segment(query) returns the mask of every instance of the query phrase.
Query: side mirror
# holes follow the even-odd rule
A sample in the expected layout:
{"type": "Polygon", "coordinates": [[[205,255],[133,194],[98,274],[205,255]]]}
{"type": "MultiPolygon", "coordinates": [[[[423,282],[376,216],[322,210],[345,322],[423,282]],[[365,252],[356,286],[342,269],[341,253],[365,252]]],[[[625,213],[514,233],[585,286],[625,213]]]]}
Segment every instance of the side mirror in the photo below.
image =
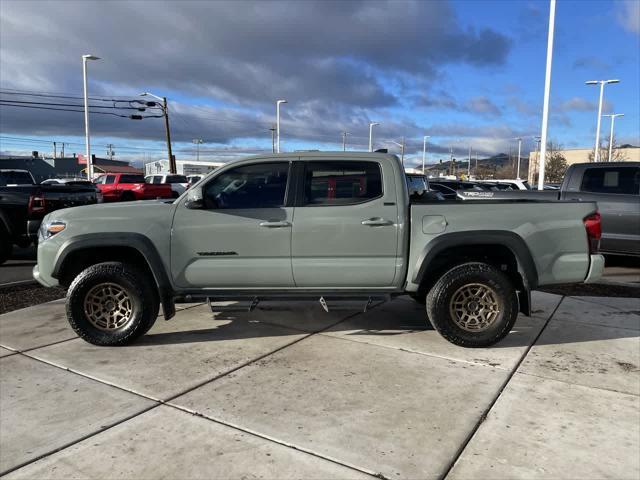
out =
{"type": "Polygon", "coordinates": [[[185,207],[189,209],[200,209],[204,208],[204,202],[202,189],[198,187],[193,187],[188,190],[187,198],[185,202],[185,207]]]}

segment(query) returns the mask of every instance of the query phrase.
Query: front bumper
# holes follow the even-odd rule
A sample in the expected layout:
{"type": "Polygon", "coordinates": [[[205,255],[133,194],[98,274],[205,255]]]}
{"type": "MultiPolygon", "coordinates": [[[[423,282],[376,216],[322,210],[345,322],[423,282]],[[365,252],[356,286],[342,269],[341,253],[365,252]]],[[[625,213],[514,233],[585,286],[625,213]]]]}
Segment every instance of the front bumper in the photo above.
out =
{"type": "Polygon", "coordinates": [[[597,283],[602,277],[605,264],[605,260],[603,255],[597,254],[595,255],[590,255],[590,264],[588,272],[586,277],[583,283],[597,283]]]}
{"type": "Polygon", "coordinates": [[[46,287],[56,287],[60,285],[57,280],[50,277],[46,278],[40,274],[39,268],[37,264],[36,264],[33,269],[32,273],[35,280],[42,285],[46,287]]]}

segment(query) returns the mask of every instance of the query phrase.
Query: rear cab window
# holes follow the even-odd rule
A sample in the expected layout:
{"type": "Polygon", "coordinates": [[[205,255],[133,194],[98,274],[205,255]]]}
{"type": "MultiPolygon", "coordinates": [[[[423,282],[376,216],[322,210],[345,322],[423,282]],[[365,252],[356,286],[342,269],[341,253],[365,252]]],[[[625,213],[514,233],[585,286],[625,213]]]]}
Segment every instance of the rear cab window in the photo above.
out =
{"type": "Polygon", "coordinates": [[[379,163],[368,161],[312,161],[305,164],[302,206],[323,206],[346,205],[361,203],[381,197],[383,193],[381,169],[379,163]]]}
{"type": "Polygon", "coordinates": [[[615,194],[639,195],[640,182],[640,168],[636,167],[617,166],[615,167],[608,167],[586,168],[581,183],[580,190],[585,192],[615,194]]]}
{"type": "MultiPolygon", "coordinates": [[[[146,183],[144,177],[141,175],[121,175],[120,179],[120,183],[126,184],[127,183],[131,184],[132,183],[146,183]]],[[[106,184],[107,183],[112,183],[107,180],[106,184]]]]}

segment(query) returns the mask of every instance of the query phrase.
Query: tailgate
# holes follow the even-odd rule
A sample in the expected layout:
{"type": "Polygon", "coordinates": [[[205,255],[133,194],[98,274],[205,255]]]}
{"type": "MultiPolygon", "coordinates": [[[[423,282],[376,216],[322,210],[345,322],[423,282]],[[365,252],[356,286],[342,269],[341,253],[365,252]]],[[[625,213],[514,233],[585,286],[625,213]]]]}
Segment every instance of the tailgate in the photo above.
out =
{"type": "Polygon", "coordinates": [[[42,190],[45,200],[45,208],[47,213],[60,209],[97,203],[96,188],[89,186],[55,185],[43,186],[42,190]]]}

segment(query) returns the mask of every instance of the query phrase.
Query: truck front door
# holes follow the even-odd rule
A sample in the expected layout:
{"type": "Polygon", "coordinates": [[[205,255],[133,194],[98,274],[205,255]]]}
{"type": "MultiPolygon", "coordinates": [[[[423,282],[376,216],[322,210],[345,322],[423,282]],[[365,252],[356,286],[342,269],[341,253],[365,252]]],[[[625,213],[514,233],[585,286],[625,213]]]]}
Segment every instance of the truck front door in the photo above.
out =
{"type": "Polygon", "coordinates": [[[188,209],[184,205],[186,199],[181,201],[174,218],[171,243],[171,259],[172,273],[176,286],[184,288],[273,288],[294,286],[291,265],[291,230],[293,207],[285,207],[290,164],[287,160],[266,163],[245,164],[222,172],[203,186],[204,207],[200,209],[188,209]]]}
{"type": "Polygon", "coordinates": [[[303,178],[299,180],[293,224],[292,257],[294,279],[297,287],[329,288],[388,287],[393,285],[398,259],[398,208],[392,168],[388,165],[373,161],[320,160],[306,160],[298,170],[303,178]],[[382,183],[385,175],[389,182],[382,183]]]}

